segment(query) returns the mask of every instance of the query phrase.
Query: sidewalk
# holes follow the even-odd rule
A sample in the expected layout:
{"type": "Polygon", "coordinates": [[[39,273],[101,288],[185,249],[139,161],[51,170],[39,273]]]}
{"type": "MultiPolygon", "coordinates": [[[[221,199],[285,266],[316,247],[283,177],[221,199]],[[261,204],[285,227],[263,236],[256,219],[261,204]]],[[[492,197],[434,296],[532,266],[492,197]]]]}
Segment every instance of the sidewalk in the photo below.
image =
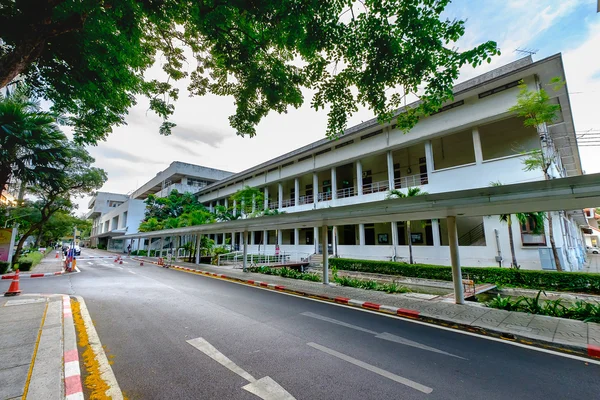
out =
{"type": "Polygon", "coordinates": [[[59,272],[63,271],[64,262],[62,257],[62,253],[59,254],[59,258],[55,258],[56,251],[52,250],[41,260],[41,262],[32,269],[29,273],[33,274],[44,273],[52,273],[59,272]]]}
{"type": "Polygon", "coordinates": [[[600,255],[590,254],[588,254],[588,262],[584,267],[582,272],[593,273],[600,273],[600,255]]]}
{"type": "MultiPolygon", "coordinates": [[[[299,295],[317,298],[390,314],[394,314],[436,324],[477,333],[570,353],[586,357],[600,357],[600,324],[516,312],[512,312],[485,307],[477,303],[470,303],[459,305],[434,299],[427,300],[411,297],[411,294],[391,294],[348,287],[330,285],[255,273],[245,273],[241,270],[228,267],[219,267],[203,264],[199,265],[183,262],[176,262],[177,267],[189,269],[217,277],[292,293],[299,295]]],[[[155,260],[147,257],[131,257],[151,262],[155,260]]]]}
{"type": "Polygon", "coordinates": [[[64,349],[75,344],[74,327],[71,319],[71,338],[69,334],[68,320],[63,314],[69,303],[68,297],[60,295],[23,295],[16,297],[0,297],[0,358],[3,362],[0,366],[0,399],[26,398],[35,399],[64,399],[63,361],[64,349]],[[63,338],[63,326],[65,333],[63,338]]]}

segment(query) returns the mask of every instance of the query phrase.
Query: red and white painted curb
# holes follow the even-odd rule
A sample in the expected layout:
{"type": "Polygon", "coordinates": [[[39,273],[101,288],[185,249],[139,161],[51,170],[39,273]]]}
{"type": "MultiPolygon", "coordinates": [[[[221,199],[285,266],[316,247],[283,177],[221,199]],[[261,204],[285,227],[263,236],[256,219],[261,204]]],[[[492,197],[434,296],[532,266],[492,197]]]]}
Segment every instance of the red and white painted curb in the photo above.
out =
{"type": "Polygon", "coordinates": [[[205,275],[225,279],[234,280],[261,287],[274,290],[291,292],[292,293],[307,296],[317,297],[321,299],[351,306],[363,308],[411,318],[418,318],[420,313],[419,311],[415,310],[395,307],[342,297],[331,296],[323,294],[316,295],[303,292],[294,289],[290,289],[282,285],[278,285],[270,283],[252,280],[236,278],[225,275],[201,270],[197,270],[189,267],[171,266],[171,268],[205,275]]]}
{"type": "MultiPolygon", "coordinates": [[[[62,275],[66,273],[65,271],[58,271],[60,272],[48,273],[43,273],[25,274],[21,274],[20,272],[19,277],[22,278],[38,278],[52,276],[62,275]]],[[[13,279],[15,275],[13,274],[11,275],[3,275],[2,274],[1,279],[13,279]]]]}
{"type": "Polygon", "coordinates": [[[70,297],[64,294],[63,299],[64,340],[64,373],[65,399],[70,400],[84,400],[82,385],[76,337],[74,322],[72,313],[70,297]]]}

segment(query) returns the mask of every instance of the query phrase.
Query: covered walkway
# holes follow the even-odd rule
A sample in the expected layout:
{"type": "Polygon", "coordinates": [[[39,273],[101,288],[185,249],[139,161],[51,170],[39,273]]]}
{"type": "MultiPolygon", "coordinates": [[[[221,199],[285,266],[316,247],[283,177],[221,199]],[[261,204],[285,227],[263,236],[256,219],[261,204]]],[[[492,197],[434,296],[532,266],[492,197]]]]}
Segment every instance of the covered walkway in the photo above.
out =
{"type": "MultiPolygon", "coordinates": [[[[600,203],[600,173],[552,180],[440,193],[408,198],[394,199],[286,214],[244,219],[151,232],[138,233],[116,237],[113,239],[129,239],[162,238],[194,234],[199,243],[202,234],[243,232],[243,252],[247,255],[248,239],[248,232],[300,228],[321,227],[323,233],[320,237],[323,248],[328,248],[327,230],[329,226],[422,219],[446,219],[456,303],[463,304],[464,300],[456,222],[457,218],[472,216],[481,216],[546,211],[573,210],[594,207],[600,203]]],[[[328,285],[328,253],[323,251],[323,283],[328,285]]],[[[244,257],[244,270],[246,267],[246,257],[244,257]]]]}

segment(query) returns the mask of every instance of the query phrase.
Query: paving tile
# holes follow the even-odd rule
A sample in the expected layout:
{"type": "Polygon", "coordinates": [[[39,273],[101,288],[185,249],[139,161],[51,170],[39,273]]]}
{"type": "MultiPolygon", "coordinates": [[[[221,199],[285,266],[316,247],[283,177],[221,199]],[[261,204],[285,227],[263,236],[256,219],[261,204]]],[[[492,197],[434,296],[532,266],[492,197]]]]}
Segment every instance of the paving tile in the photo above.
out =
{"type": "Polygon", "coordinates": [[[518,312],[513,312],[501,323],[504,325],[513,326],[518,329],[527,327],[531,321],[534,317],[534,315],[518,312]]]}
{"type": "Polygon", "coordinates": [[[588,344],[597,345],[595,346],[600,346],[600,324],[594,323],[587,323],[588,331],[588,344]]]}
{"type": "Polygon", "coordinates": [[[489,308],[470,306],[466,305],[464,311],[461,313],[456,315],[454,318],[456,321],[465,324],[471,324],[475,321],[479,319],[493,310],[489,308]]]}
{"type": "Polygon", "coordinates": [[[531,320],[527,327],[531,329],[531,334],[538,336],[538,338],[543,338],[547,340],[552,340],[554,336],[558,323],[559,319],[551,317],[535,315],[531,320]]]}
{"type": "Polygon", "coordinates": [[[588,344],[588,328],[587,324],[581,321],[568,320],[564,319],[559,319],[559,321],[554,337],[553,341],[557,343],[577,343],[588,344]]]}
{"type": "Polygon", "coordinates": [[[494,309],[490,309],[489,312],[483,315],[471,323],[471,325],[483,327],[488,328],[490,327],[495,328],[507,318],[512,313],[508,311],[494,309]]]}
{"type": "Polygon", "coordinates": [[[31,361],[35,345],[32,343],[14,347],[0,348],[0,360],[2,360],[1,364],[0,369],[6,369],[11,368],[22,365],[28,365],[31,361]]]}
{"type": "Polygon", "coordinates": [[[0,386],[0,399],[10,399],[22,396],[29,369],[29,363],[26,365],[0,370],[0,382],[3,382],[0,386]]]}

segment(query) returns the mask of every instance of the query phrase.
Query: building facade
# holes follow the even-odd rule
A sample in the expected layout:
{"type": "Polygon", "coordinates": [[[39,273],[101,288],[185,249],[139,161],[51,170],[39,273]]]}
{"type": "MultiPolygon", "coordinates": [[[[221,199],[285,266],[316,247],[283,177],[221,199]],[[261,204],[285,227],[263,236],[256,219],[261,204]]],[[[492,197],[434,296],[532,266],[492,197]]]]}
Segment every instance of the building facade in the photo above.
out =
{"type": "Polygon", "coordinates": [[[174,190],[184,193],[194,193],[206,186],[230,176],[230,172],[214,169],[192,164],[175,161],[166,169],[160,172],[154,177],[128,195],[99,192],[91,199],[88,205],[89,211],[86,218],[92,219],[92,229],[90,237],[91,245],[110,250],[121,251],[127,248],[128,242],[121,240],[112,240],[113,237],[138,232],[139,226],[144,219],[145,209],[145,200],[151,194],[160,197],[166,197],[174,190]]]}
{"type": "MultiPolygon", "coordinates": [[[[385,199],[393,189],[406,193],[408,188],[418,187],[424,192],[435,193],[536,181],[547,179],[541,170],[525,171],[523,161],[539,150],[552,162],[548,173],[550,178],[580,175],[582,171],[566,85],[556,91],[546,87],[552,102],[560,104],[561,110],[554,124],[530,128],[524,127],[523,120],[507,110],[516,103],[521,81],[531,90],[539,90],[555,76],[565,80],[561,54],[535,62],[527,57],[457,85],[454,89],[454,99],[433,115],[423,119],[407,134],[393,124],[381,125],[374,119],[349,129],[337,140],[324,139],[201,188],[196,195],[209,209],[219,204],[235,208],[230,196],[246,186],[260,188],[264,193],[264,204],[255,204],[256,209],[269,209],[289,213],[353,204],[362,204],[385,199]]],[[[332,227],[329,232],[330,253],[340,257],[389,260],[408,260],[410,240],[416,263],[450,265],[445,220],[432,219],[415,221],[394,221],[332,227]]],[[[508,225],[495,215],[478,218],[462,218],[457,222],[462,264],[466,266],[509,266],[511,261],[508,225]]],[[[588,224],[583,210],[552,211],[554,238],[564,270],[581,270],[585,258],[585,241],[580,227],[588,224]]],[[[521,224],[513,215],[512,226],[517,263],[525,269],[554,269],[547,221],[540,233],[529,219],[521,224]]],[[[318,228],[252,232],[249,237],[251,252],[270,253],[276,250],[312,254],[321,252],[318,228]]],[[[214,235],[218,244],[229,242],[235,249],[242,241],[240,234],[214,235]]]]}

